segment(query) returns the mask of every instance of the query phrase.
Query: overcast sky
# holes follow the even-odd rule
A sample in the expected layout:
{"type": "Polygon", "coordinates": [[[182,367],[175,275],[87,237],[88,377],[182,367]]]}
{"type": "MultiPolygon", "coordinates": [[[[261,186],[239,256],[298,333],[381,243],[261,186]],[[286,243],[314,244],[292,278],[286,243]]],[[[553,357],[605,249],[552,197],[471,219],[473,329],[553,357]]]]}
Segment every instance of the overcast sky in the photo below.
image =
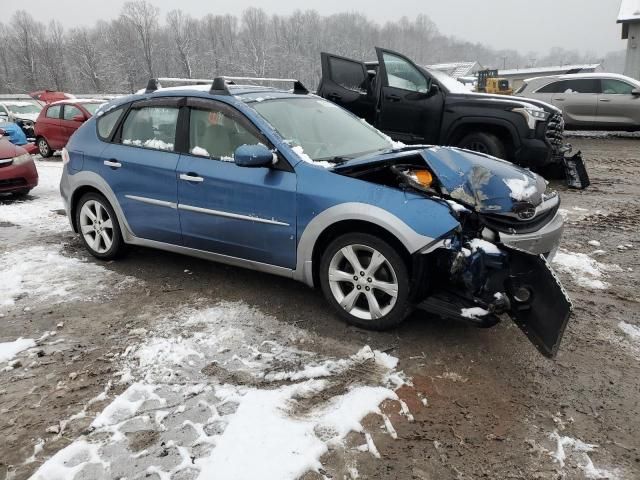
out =
{"type": "MultiPolygon", "coordinates": [[[[193,0],[151,0],[164,14],[174,8],[179,8],[195,16],[226,13],[238,14],[244,9],[250,6],[260,7],[269,13],[287,14],[298,8],[316,10],[323,15],[345,11],[358,11],[379,22],[406,16],[411,17],[421,13],[428,14],[442,32],[470,41],[482,43],[495,48],[513,48],[525,53],[530,51],[543,52],[554,46],[594,52],[598,55],[624,48],[624,42],[620,38],[620,26],[615,24],[621,0],[385,0],[264,0],[260,2],[249,0],[219,1],[193,0]]],[[[1,18],[5,22],[16,9],[25,8],[37,19],[43,21],[53,18],[60,20],[66,26],[76,26],[86,23],[91,24],[100,19],[109,19],[117,16],[125,0],[30,0],[23,5],[19,2],[3,2],[1,18]]]]}

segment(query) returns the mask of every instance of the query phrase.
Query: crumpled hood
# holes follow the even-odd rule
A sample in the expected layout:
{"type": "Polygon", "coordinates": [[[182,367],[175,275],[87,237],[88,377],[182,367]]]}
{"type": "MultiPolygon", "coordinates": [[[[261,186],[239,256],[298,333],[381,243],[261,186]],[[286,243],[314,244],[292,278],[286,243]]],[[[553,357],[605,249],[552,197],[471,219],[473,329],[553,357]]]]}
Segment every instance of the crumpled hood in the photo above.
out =
{"type": "Polygon", "coordinates": [[[497,214],[504,212],[511,212],[527,204],[535,207],[541,204],[546,187],[546,181],[535,173],[494,157],[452,147],[432,147],[419,152],[440,182],[443,192],[452,199],[474,208],[477,212],[497,214]]]}
{"type": "Polygon", "coordinates": [[[401,163],[419,154],[440,183],[443,196],[472,208],[479,213],[496,214],[519,211],[525,208],[536,207],[543,202],[543,195],[546,189],[546,181],[535,173],[494,157],[453,147],[430,146],[426,148],[418,149],[407,148],[402,150],[350,160],[335,167],[334,172],[347,174],[353,171],[361,171],[382,166],[386,164],[401,163]]]}

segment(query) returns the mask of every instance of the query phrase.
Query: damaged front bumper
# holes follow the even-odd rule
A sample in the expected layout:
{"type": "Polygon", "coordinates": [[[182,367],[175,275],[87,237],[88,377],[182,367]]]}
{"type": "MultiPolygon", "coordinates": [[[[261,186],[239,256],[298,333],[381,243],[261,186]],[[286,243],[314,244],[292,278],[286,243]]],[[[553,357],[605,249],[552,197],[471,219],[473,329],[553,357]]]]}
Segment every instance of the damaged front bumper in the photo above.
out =
{"type": "Polygon", "coordinates": [[[552,358],[556,355],[572,310],[570,299],[544,256],[534,254],[503,244],[498,247],[486,241],[479,241],[474,247],[467,243],[464,247],[455,240],[439,252],[440,257],[437,261],[437,270],[441,272],[443,268],[448,268],[450,276],[447,285],[443,284],[432,290],[417,307],[439,316],[464,321],[480,327],[491,327],[500,321],[500,315],[507,314],[520,328],[543,356],[552,358]]]}

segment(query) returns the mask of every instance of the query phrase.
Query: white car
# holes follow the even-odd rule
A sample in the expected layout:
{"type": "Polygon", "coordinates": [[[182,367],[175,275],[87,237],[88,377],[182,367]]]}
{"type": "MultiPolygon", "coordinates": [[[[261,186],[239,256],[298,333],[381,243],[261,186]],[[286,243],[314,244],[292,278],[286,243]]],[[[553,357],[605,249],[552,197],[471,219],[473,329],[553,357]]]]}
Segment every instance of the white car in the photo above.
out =
{"type": "Polygon", "coordinates": [[[23,130],[28,138],[33,138],[35,129],[34,130],[35,123],[42,109],[42,106],[34,101],[10,100],[0,101],[0,121],[6,121],[18,124],[23,130]]]}
{"type": "Polygon", "coordinates": [[[554,105],[562,110],[566,129],[623,130],[633,131],[640,130],[640,81],[619,74],[605,73],[585,73],[540,77],[527,79],[514,95],[541,100],[554,105]]]}

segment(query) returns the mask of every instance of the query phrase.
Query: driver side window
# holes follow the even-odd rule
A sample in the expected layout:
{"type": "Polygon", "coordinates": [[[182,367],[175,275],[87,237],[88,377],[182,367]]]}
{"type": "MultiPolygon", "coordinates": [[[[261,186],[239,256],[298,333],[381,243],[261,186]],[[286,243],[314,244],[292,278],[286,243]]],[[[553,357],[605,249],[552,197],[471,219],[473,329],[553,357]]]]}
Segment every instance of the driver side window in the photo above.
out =
{"type": "Polygon", "coordinates": [[[393,54],[384,53],[383,58],[389,86],[414,92],[425,93],[428,91],[428,82],[422,73],[406,60],[393,54]]]}
{"type": "Polygon", "coordinates": [[[235,116],[221,109],[192,108],[190,114],[189,153],[193,155],[207,157],[223,161],[233,162],[235,149],[242,145],[253,145],[261,143],[261,140],[236,120],[235,116]]]}

